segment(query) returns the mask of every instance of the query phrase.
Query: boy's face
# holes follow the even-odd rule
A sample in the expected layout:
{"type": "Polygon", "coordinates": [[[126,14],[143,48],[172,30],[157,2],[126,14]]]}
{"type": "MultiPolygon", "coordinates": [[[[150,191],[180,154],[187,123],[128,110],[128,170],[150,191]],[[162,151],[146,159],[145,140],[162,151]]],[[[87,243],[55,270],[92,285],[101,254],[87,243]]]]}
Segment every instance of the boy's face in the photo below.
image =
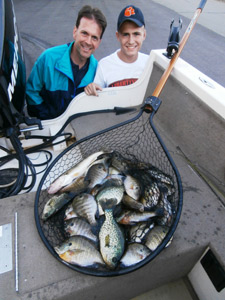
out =
{"type": "Polygon", "coordinates": [[[121,46],[120,54],[119,55],[120,59],[121,59],[126,62],[133,62],[137,59],[138,53],[138,52],[141,48],[142,44],[146,37],[146,31],[144,27],[145,26],[139,27],[133,22],[127,21],[121,25],[119,32],[116,32],[116,36],[121,46]]]}
{"type": "Polygon", "coordinates": [[[101,35],[102,31],[101,27],[97,24],[95,20],[91,20],[87,18],[83,17],[82,19],[81,17],[80,23],[78,29],[75,25],[73,32],[73,37],[75,41],[74,45],[75,55],[79,57],[81,59],[85,60],[90,57],[93,52],[99,47],[101,40],[101,35]]]}

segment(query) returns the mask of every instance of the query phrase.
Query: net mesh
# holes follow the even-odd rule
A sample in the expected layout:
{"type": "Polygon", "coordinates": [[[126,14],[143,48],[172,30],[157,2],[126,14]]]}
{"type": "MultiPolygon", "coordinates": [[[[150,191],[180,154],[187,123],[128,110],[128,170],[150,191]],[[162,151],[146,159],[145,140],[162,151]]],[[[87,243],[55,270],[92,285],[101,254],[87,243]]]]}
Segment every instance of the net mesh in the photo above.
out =
{"type": "Polygon", "coordinates": [[[141,113],[135,118],[129,121],[101,132],[95,135],[74,144],[65,151],[56,159],[54,164],[47,171],[39,187],[36,200],[37,212],[37,218],[40,229],[46,240],[47,246],[54,247],[63,242],[67,237],[64,228],[64,215],[67,205],[66,205],[58,212],[46,221],[41,220],[41,216],[45,205],[51,196],[46,191],[50,184],[63,173],[91,154],[102,150],[111,151],[117,151],[126,158],[135,163],[140,162],[153,165],[171,178],[174,184],[174,191],[169,197],[173,212],[172,220],[170,224],[171,227],[177,218],[177,212],[181,203],[179,197],[179,185],[176,172],[168,157],[167,152],[162,146],[158,138],[153,129],[149,118],[149,114],[145,113],[141,113]]]}

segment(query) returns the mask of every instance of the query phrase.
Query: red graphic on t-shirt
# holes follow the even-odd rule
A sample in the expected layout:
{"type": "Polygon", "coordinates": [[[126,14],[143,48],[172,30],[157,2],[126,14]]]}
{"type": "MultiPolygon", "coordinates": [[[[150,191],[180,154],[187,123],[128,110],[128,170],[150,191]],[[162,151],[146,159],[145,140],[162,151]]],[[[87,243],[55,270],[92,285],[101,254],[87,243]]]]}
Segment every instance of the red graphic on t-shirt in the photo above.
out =
{"type": "Polygon", "coordinates": [[[137,78],[130,78],[128,79],[123,79],[112,83],[108,86],[111,87],[125,86],[135,83],[137,80],[137,78]]]}
{"type": "Polygon", "coordinates": [[[135,14],[135,11],[133,7],[131,6],[127,8],[126,9],[124,13],[124,16],[129,17],[130,17],[130,16],[135,14]]]}

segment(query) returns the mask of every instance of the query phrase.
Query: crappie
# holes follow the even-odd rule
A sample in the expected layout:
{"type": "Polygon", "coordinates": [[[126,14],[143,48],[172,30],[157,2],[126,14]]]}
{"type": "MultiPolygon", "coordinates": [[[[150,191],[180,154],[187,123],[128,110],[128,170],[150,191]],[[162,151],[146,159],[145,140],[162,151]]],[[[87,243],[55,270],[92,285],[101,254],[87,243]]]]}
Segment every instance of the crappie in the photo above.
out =
{"type": "Polygon", "coordinates": [[[89,168],[87,173],[85,177],[85,181],[88,181],[88,187],[91,188],[92,188],[98,184],[101,184],[103,181],[108,175],[108,167],[102,163],[98,163],[93,165],[89,168]]]}
{"type": "Polygon", "coordinates": [[[93,234],[91,230],[91,225],[84,220],[76,217],[69,220],[65,223],[65,230],[70,236],[81,235],[79,236],[84,236],[89,239],[95,242],[97,242],[97,238],[96,235],[93,234]]]}
{"type": "Polygon", "coordinates": [[[140,200],[140,201],[144,206],[146,209],[150,209],[157,205],[160,197],[160,191],[156,182],[152,182],[151,184],[145,187],[143,194],[140,200]]]}
{"type": "Polygon", "coordinates": [[[151,166],[152,167],[147,170],[147,171],[150,175],[152,178],[156,179],[156,180],[169,185],[171,186],[175,186],[174,185],[173,181],[171,177],[160,170],[158,168],[151,166]]]}
{"type": "Polygon", "coordinates": [[[60,251],[58,247],[54,247],[60,258],[72,264],[78,265],[82,267],[86,267],[93,266],[97,264],[105,265],[100,254],[93,243],[89,240],[84,237],[78,236],[74,236],[69,239],[65,244],[64,242],[64,248],[62,244],[60,251]],[[67,245],[67,243],[70,243],[71,245],[67,245]]]}
{"type": "Polygon", "coordinates": [[[116,199],[118,204],[120,203],[123,197],[124,193],[124,187],[122,186],[107,186],[98,193],[96,197],[97,202],[98,202],[103,199],[116,199]]]}
{"type": "Polygon", "coordinates": [[[124,176],[120,175],[108,175],[103,181],[101,185],[97,185],[91,190],[91,194],[94,196],[95,196],[102,190],[107,187],[118,186],[123,186],[123,184],[124,176]]]}
{"type": "Polygon", "coordinates": [[[167,193],[165,192],[161,192],[161,195],[160,200],[158,204],[158,207],[162,207],[164,210],[164,215],[161,217],[157,219],[157,224],[160,225],[165,225],[170,226],[172,222],[173,218],[171,217],[173,216],[172,212],[172,208],[171,204],[168,199],[167,197],[167,193]]]}
{"type": "Polygon", "coordinates": [[[133,225],[139,222],[147,221],[151,218],[158,216],[162,216],[163,214],[163,209],[157,209],[154,211],[150,212],[138,212],[126,210],[116,219],[119,224],[129,225],[133,225]]]}
{"type": "Polygon", "coordinates": [[[136,225],[130,227],[129,234],[129,240],[130,242],[141,243],[145,238],[145,237],[150,230],[154,227],[154,223],[149,224],[148,222],[141,222],[136,225]]]}
{"type": "Polygon", "coordinates": [[[156,225],[147,235],[145,245],[152,251],[154,251],[161,243],[166,236],[169,230],[169,227],[156,225]]]}
{"type": "Polygon", "coordinates": [[[142,244],[136,243],[131,243],[133,244],[129,244],[127,249],[121,260],[121,263],[123,267],[127,267],[138,263],[146,258],[151,253],[150,249],[146,246],[142,244]]]}
{"type": "Polygon", "coordinates": [[[96,225],[97,223],[95,218],[97,211],[97,204],[94,197],[92,195],[85,193],[83,193],[75,197],[72,203],[73,208],[76,213],[80,216],[85,218],[91,225],[96,225]]]}
{"type": "Polygon", "coordinates": [[[126,193],[135,200],[138,200],[140,198],[141,194],[141,186],[139,181],[135,178],[129,175],[127,175],[124,181],[124,185],[126,193]]]}
{"type": "Polygon", "coordinates": [[[99,233],[100,249],[101,254],[105,263],[110,269],[114,269],[117,265],[124,251],[125,241],[123,233],[113,217],[113,209],[117,203],[117,199],[111,199],[105,201],[101,199],[100,203],[105,213],[105,220],[102,225],[99,233]]]}
{"type": "Polygon", "coordinates": [[[116,199],[118,205],[120,203],[124,195],[124,187],[122,186],[108,186],[100,190],[100,191],[95,198],[97,202],[99,210],[99,214],[100,216],[104,214],[104,213],[100,204],[100,201],[103,200],[116,199]]]}
{"type": "Polygon", "coordinates": [[[53,197],[48,200],[44,207],[42,215],[42,219],[45,221],[46,220],[51,216],[61,209],[61,208],[71,200],[74,198],[74,195],[69,193],[64,193],[62,194],[53,196],[53,197]]]}
{"type": "Polygon", "coordinates": [[[133,208],[131,209],[137,210],[141,212],[145,211],[144,210],[144,205],[138,201],[135,200],[128,195],[124,195],[123,200],[122,198],[122,203],[128,207],[129,208],[133,208]]]}
{"type": "Polygon", "coordinates": [[[87,170],[87,169],[98,157],[100,155],[104,153],[103,151],[99,151],[99,152],[94,153],[89,156],[83,160],[67,171],[65,172],[54,181],[51,184],[48,189],[48,193],[50,194],[54,194],[64,187],[69,185],[75,180],[79,177],[84,175],[87,170]]]}

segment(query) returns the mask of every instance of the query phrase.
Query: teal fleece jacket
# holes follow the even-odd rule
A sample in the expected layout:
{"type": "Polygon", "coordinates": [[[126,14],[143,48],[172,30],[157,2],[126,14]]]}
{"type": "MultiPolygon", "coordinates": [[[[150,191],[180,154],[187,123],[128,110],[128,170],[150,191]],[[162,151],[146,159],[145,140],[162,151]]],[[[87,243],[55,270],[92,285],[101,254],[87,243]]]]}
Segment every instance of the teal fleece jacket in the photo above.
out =
{"type": "Polygon", "coordinates": [[[73,42],[70,44],[66,44],[47,49],[40,56],[34,64],[26,85],[26,96],[28,112],[30,116],[45,120],[55,118],[59,116],[64,112],[71,101],[74,97],[84,90],[84,87],[93,82],[95,75],[98,62],[92,54],[90,58],[88,70],[77,88],[75,87],[70,59],[70,55],[73,44],[73,42]]]}

